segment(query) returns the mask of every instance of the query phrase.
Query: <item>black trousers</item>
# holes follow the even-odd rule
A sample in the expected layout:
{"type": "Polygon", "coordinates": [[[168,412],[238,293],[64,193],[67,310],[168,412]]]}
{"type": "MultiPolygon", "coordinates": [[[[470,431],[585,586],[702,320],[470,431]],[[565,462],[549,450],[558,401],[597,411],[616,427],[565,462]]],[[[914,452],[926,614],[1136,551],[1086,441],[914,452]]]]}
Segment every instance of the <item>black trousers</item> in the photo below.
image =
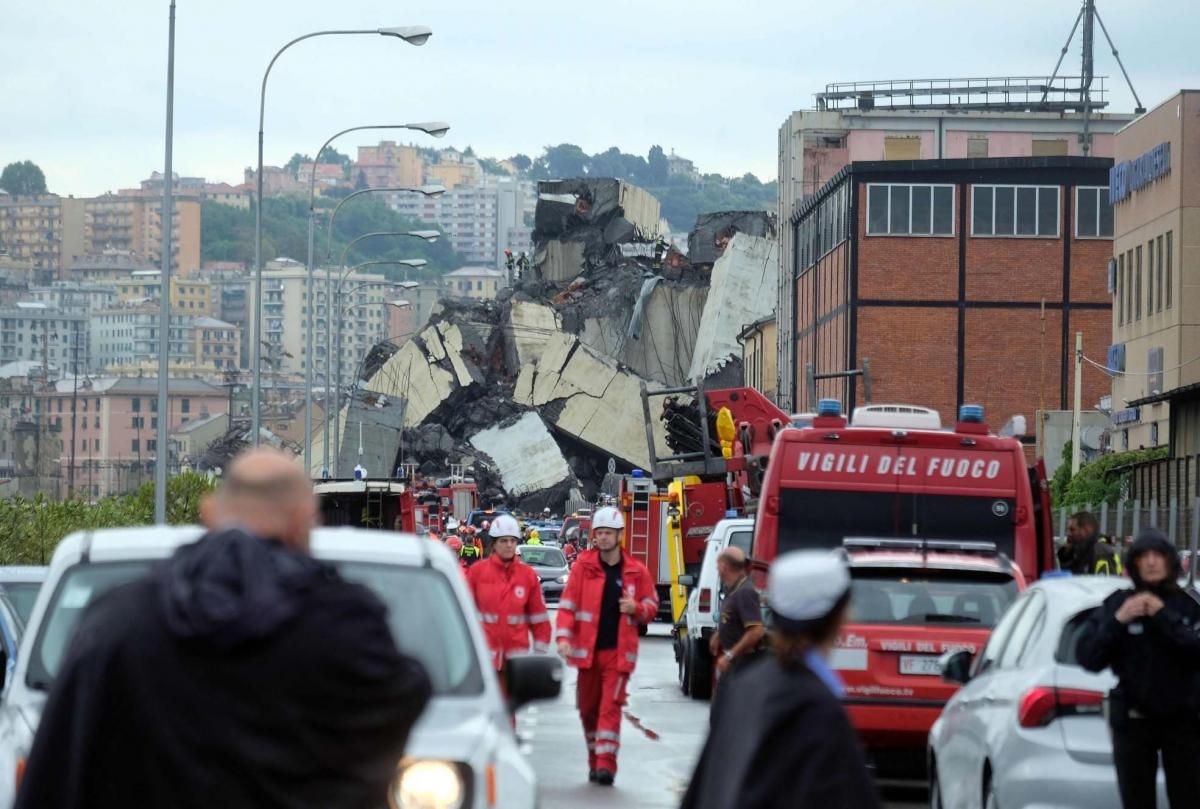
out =
{"type": "Polygon", "coordinates": [[[1170,809],[1184,809],[1200,806],[1200,724],[1193,722],[1167,722],[1145,718],[1129,718],[1113,729],[1113,752],[1123,809],[1156,809],[1156,781],[1160,752],[1165,778],[1170,809]]]}

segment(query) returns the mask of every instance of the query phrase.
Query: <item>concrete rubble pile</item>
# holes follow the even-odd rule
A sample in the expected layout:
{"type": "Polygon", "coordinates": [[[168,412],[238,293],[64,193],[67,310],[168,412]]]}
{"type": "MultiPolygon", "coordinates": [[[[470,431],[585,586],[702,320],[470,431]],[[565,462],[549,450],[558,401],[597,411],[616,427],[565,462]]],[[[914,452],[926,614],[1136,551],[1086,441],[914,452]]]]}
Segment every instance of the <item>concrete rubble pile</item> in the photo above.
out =
{"type": "MultiPolygon", "coordinates": [[[[709,234],[736,222],[738,230],[721,245],[721,255],[708,248],[712,263],[696,265],[660,239],[659,203],[645,191],[617,180],[590,178],[539,183],[533,264],[493,301],[444,299],[421,331],[399,347],[381,343],[363,363],[365,373],[336,427],[342,434],[339,474],[344,477],[359,463],[375,478],[408,464],[427,476],[445,475],[452,466],[471,467],[486,499],[524,510],[561,509],[565,500],[594,497],[607,474],[650,466],[649,431],[659,455],[670,454],[655,404],[648,432],[640,390],[695,383],[740,385],[740,329],[773,312],[776,270],[773,221],[738,212],[728,221],[702,218],[709,234]]],[[[323,436],[317,433],[313,458],[320,459],[323,436]]]]}

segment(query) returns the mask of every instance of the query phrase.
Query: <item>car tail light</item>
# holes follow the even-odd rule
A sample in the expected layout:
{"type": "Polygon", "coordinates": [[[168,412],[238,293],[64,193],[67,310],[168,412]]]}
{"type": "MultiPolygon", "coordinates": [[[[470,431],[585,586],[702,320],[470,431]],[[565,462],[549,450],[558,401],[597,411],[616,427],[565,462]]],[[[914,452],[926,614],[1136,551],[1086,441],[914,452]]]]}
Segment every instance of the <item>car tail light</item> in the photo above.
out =
{"type": "Polygon", "coordinates": [[[16,762],[15,775],[15,787],[19,788],[23,780],[26,771],[27,759],[24,757],[19,757],[16,762]]]}
{"type": "Polygon", "coordinates": [[[1103,710],[1104,693],[1080,689],[1061,689],[1050,687],[1035,687],[1024,694],[1020,701],[1018,711],[1019,726],[1028,728],[1046,726],[1059,717],[1077,715],[1099,715],[1103,710]]]}
{"type": "Polygon", "coordinates": [[[709,588],[703,588],[699,590],[698,601],[698,606],[700,610],[705,611],[711,610],[712,596],[712,590],[709,588]]]}

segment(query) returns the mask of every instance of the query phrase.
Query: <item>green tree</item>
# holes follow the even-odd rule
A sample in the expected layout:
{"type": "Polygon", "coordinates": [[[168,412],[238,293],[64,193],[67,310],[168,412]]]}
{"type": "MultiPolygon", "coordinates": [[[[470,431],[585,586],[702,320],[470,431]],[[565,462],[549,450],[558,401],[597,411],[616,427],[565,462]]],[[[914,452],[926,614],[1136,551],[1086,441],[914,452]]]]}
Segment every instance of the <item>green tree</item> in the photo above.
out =
{"type": "Polygon", "coordinates": [[[564,143],[557,146],[547,147],[542,159],[550,177],[561,178],[581,177],[586,175],[589,162],[589,156],[577,145],[564,143]]]}
{"type": "Polygon", "coordinates": [[[1126,495],[1132,468],[1138,464],[1166,458],[1169,452],[1164,448],[1108,453],[1082,466],[1074,477],[1070,473],[1070,462],[1071,444],[1069,440],[1064,447],[1064,462],[1056,472],[1051,482],[1051,495],[1054,508],[1096,506],[1102,503],[1114,504],[1126,495]]]}
{"type": "Polygon", "coordinates": [[[523,173],[529,171],[533,163],[533,161],[525,154],[519,153],[508,159],[516,167],[518,171],[523,173]]]}
{"type": "Polygon", "coordinates": [[[659,185],[666,185],[669,175],[669,166],[664,151],[660,145],[653,145],[649,150],[647,159],[648,169],[648,179],[652,184],[659,185]]]}
{"type": "Polygon", "coordinates": [[[41,169],[31,161],[27,160],[8,164],[0,174],[0,188],[12,195],[17,196],[44,194],[47,190],[45,176],[41,169]]]}

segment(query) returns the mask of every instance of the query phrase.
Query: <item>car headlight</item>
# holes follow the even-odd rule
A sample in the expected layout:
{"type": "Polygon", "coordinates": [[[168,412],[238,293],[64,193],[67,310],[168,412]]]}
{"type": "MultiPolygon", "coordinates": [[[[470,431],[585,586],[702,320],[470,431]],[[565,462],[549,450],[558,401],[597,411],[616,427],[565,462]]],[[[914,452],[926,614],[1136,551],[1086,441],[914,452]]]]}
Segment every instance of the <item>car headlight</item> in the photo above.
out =
{"type": "Polygon", "coordinates": [[[392,809],[460,809],[465,803],[467,788],[460,767],[451,762],[436,760],[417,760],[401,767],[394,780],[389,802],[392,809]]]}
{"type": "Polygon", "coordinates": [[[556,579],[556,582],[560,584],[566,584],[568,580],[568,574],[564,574],[556,579]]]}

